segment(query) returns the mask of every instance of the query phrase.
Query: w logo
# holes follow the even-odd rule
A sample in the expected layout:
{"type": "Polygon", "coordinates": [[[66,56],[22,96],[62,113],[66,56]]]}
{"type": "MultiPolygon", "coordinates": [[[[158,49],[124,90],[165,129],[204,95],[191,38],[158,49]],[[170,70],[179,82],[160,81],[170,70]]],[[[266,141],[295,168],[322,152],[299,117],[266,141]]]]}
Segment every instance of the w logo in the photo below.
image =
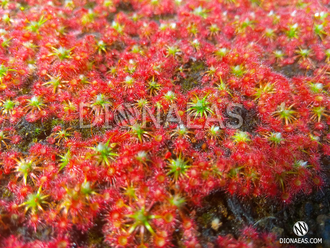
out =
{"type": "Polygon", "coordinates": [[[301,221],[299,221],[294,224],[293,229],[294,233],[298,236],[303,236],[307,234],[308,230],[308,226],[305,222],[301,221]]]}

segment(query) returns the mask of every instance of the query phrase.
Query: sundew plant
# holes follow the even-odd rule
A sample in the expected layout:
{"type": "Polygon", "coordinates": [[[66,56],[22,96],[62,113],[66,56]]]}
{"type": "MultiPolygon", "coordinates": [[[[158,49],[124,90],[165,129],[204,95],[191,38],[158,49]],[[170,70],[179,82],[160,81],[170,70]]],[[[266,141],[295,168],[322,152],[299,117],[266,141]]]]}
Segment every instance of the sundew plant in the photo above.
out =
{"type": "Polygon", "coordinates": [[[320,247],[330,247],[330,190],[329,186],[330,146],[330,0],[215,0],[0,0],[0,247],[8,248],[21,247],[88,247],[135,248],[176,247],[181,248],[224,247],[288,247],[295,244],[284,238],[298,238],[306,224],[309,228],[305,238],[314,238],[320,247]]]}

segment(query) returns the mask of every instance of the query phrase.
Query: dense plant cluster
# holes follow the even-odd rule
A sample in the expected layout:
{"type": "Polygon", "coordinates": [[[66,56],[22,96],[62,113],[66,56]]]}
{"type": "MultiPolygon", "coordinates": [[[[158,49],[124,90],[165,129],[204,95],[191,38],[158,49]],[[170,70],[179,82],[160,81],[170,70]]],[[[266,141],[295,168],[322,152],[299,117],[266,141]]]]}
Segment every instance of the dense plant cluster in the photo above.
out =
{"type": "MultiPolygon", "coordinates": [[[[330,64],[329,1],[296,1],[221,0],[217,1],[181,0],[145,0],[43,1],[39,0],[13,1],[2,0],[0,12],[0,143],[1,147],[0,160],[1,199],[0,204],[0,241],[7,247],[31,247],[40,244],[51,247],[71,247],[72,233],[77,230],[86,233],[101,219],[104,245],[114,247],[201,247],[192,208],[202,206],[204,197],[217,189],[246,198],[268,197],[289,203],[299,194],[309,194],[326,183],[322,173],[322,156],[330,156],[329,110],[330,64]],[[136,114],[126,121],[116,122],[114,112],[124,104],[131,106],[136,114]],[[47,235],[39,240],[27,240],[12,231],[23,226],[32,234],[48,229],[47,235]],[[244,123],[236,130],[222,123],[238,121],[229,117],[227,108],[230,103],[240,107],[231,109],[244,123]],[[160,126],[156,126],[152,117],[157,115],[159,110],[163,116],[171,115],[172,119],[162,118],[160,126]],[[79,128],[80,118],[86,123],[95,123],[91,128],[79,128]],[[145,120],[141,114],[146,108],[150,112],[145,120]],[[107,122],[112,128],[105,128],[107,122]]],[[[221,235],[215,243],[222,247],[277,246],[273,235],[262,235],[247,227],[239,240],[221,235]]]]}

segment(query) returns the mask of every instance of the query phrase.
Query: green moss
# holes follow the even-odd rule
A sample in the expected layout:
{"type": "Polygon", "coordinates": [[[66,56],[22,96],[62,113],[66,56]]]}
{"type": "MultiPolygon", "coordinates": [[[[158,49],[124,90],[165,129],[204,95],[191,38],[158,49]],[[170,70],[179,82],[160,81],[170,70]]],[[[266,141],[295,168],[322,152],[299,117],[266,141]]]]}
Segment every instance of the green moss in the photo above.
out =
{"type": "Polygon", "coordinates": [[[199,223],[200,221],[202,225],[206,226],[212,221],[213,217],[212,213],[208,211],[206,212],[200,216],[199,221],[199,223]]]}
{"type": "Polygon", "coordinates": [[[207,66],[201,61],[197,61],[195,62],[190,62],[184,66],[185,67],[179,69],[178,71],[186,74],[186,78],[182,78],[179,82],[181,85],[182,91],[185,93],[198,86],[201,79],[203,75],[207,68],[207,66]]]}

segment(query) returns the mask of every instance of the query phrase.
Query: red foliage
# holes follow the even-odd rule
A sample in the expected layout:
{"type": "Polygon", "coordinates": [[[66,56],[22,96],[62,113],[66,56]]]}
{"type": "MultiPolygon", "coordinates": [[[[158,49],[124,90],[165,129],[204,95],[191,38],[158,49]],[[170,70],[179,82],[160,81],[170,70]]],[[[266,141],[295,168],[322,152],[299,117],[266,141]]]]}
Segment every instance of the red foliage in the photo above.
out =
{"type": "MultiPolygon", "coordinates": [[[[34,0],[20,1],[1,1],[0,16],[0,175],[3,198],[0,205],[0,243],[8,247],[71,247],[75,230],[86,232],[101,222],[105,243],[114,247],[170,247],[176,244],[187,247],[202,247],[194,208],[203,207],[203,198],[217,189],[247,199],[266,197],[290,204],[300,194],[309,194],[327,184],[322,158],[330,156],[329,111],[330,17],[327,13],[328,0],[302,2],[229,0],[217,1],[143,0],[47,1],[34,0]],[[3,216],[34,233],[45,227],[53,228],[48,241],[33,241],[25,243],[11,233],[2,220],[3,216]]],[[[216,245],[223,247],[277,247],[273,235],[262,235],[249,226],[237,240],[231,236],[219,237],[216,245]]]]}

